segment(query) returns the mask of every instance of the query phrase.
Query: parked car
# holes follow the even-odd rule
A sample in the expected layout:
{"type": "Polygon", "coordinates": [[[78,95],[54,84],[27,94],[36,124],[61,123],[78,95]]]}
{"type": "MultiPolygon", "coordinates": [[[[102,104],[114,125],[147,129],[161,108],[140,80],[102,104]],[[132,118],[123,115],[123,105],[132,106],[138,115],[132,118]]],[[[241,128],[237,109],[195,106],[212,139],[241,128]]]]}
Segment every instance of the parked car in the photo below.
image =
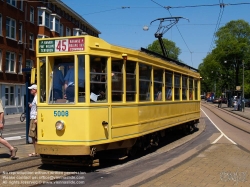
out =
{"type": "Polygon", "coordinates": [[[215,98],[215,100],[214,98],[212,102],[215,103],[219,103],[219,98],[215,98]]]}
{"type": "Polygon", "coordinates": [[[250,107],[250,99],[245,99],[245,107],[250,107]]]}
{"type": "Polygon", "coordinates": [[[222,98],[222,103],[227,104],[227,98],[222,98]]]}

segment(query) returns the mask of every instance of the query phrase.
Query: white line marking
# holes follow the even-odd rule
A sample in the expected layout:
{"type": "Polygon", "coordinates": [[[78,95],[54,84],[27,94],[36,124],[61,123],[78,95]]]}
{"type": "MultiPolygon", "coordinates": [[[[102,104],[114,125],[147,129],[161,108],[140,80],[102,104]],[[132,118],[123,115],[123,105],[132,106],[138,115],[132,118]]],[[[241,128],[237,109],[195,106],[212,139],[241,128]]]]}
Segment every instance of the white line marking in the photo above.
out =
{"type": "Polygon", "coordinates": [[[224,136],[231,142],[236,145],[238,144],[236,143],[225,135],[215,124],[208,116],[201,108],[202,111],[211,122],[217,129],[217,130],[221,132],[222,135],[217,138],[214,142],[211,143],[214,144],[220,139],[220,138],[224,136]]]}
{"type": "Polygon", "coordinates": [[[14,133],[4,133],[2,134],[6,136],[7,135],[16,134],[25,133],[23,132],[16,132],[14,133]]]}
{"type": "Polygon", "coordinates": [[[25,139],[20,136],[12,136],[14,137],[11,137],[3,138],[8,141],[11,140],[16,140],[25,139]]]}

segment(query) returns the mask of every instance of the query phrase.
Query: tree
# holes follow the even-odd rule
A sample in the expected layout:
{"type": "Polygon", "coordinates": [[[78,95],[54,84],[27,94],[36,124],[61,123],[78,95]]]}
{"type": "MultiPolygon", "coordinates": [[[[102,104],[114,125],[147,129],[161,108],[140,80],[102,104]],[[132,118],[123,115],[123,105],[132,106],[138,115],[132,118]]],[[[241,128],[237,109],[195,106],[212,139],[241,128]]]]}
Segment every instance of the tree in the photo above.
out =
{"type": "Polygon", "coordinates": [[[236,21],[231,21],[225,25],[226,26],[220,28],[216,34],[217,38],[218,39],[214,42],[216,43],[216,47],[213,51],[213,52],[216,56],[217,60],[225,66],[226,68],[235,70],[235,86],[236,86],[240,85],[239,80],[240,67],[242,67],[242,63],[244,59],[247,67],[250,63],[250,25],[246,22],[243,20],[238,20],[236,21]]]}
{"type": "MultiPolygon", "coordinates": [[[[162,38],[164,44],[168,54],[168,57],[174,59],[174,60],[178,60],[178,56],[179,56],[181,52],[180,48],[177,47],[174,42],[164,38],[162,38]]],[[[148,45],[147,49],[149,50],[157,53],[163,55],[162,50],[160,44],[158,40],[155,40],[153,43],[148,45]]]]}
{"type": "Polygon", "coordinates": [[[214,85],[211,81],[216,79],[216,86],[219,88],[216,90],[217,95],[220,88],[223,92],[226,90],[230,90],[235,91],[236,87],[234,86],[242,86],[242,79],[243,71],[242,64],[243,60],[245,69],[244,74],[245,75],[244,88],[245,96],[250,96],[250,88],[249,84],[250,80],[249,72],[250,62],[250,25],[243,20],[237,20],[235,21],[231,21],[217,31],[216,36],[217,37],[215,42],[216,46],[212,51],[203,61],[198,68],[201,74],[201,77],[203,77],[202,82],[203,89],[212,89],[211,84],[214,85]]]}

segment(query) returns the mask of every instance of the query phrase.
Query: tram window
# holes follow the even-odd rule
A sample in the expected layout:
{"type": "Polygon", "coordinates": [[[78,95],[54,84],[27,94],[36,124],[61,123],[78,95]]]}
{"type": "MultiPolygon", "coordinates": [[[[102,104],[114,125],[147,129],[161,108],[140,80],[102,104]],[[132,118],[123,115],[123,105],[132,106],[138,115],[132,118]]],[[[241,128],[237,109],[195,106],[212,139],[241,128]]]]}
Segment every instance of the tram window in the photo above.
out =
{"type": "Polygon", "coordinates": [[[181,89],[180,84],[180,75],[179,74],[175,74],[174,77],[174,100],[180,100],[180,87],[181,89]]]}
{"type": "Polygon", "coordinates": [[[166,72],[165,75],[165,82],[166,80],[165,88],[166,100],[172,100],[172,90],[173,86],[172,83],[172,79],[173,73],[171,72],[166,72]]]}
{"type": "MultiPolygon", "coordinates": [[[[51,71],[52,71],[50,75],[49,86],[50,90],[49,91],[49,103],[74,103],[75,101],[75,77],[74,56],[72,55],[70,56],[63,56],[52,58],[54,57],[50,57],[50,61],[52,69],[51,71]]],[[[76,77],[80,77],[84,76],[84,72],[78,72],[76,77]]],[[[82,82],[79,79],[78,82],[82,82]]]]}
{"type": "Polygon", "coordinates": [[[107,102],[107,79],[107,58],[103,57],[95,56],[90,56],[90,92],[91,102],[107,102]]]}
{"type": "Polygon", "coordinates": [[[189,78],[189,100],[193,100],[193,79],[191,78],[189,78]]]}
{"type": "Polygon", "coordinates": [[[154,69],[154,100],[157,101],[162,101],[162,89],[163,81],[162,83],[163,77],[163,70],[161,69],[154,69]]]}
{"type": "Polygon", "coordinates": [[[112,101],[122,101],[123,91],[123,72],[122,74],[123,68],[123,60],[118,60],[116,61],[112,60],[112,70],[111,68],[112,74],[111,73],[112,79],[112,101]]]}
{"type": "Polygon", "coordinates": [[[126,61],[126,101],[135,101],[136,87],[136,62],[130,61],[126,61]]]}
{"type": "Polygon", "coordinates": [[[78,70],[79,68],[78,75],[78,102],[85,102],[85,56],[83,55],[79,55],[77,56],[78,58],[78,70]]]}
{"type": "Polygon", "coordinates": [[[40,92],[40,101],[41,103],[45,103],[46,101],[46,63],[47,65],[46,61],[46,58],[44,57],[40,57],[39,60],[40,64],[39,62],[40,66],[40,78],[39,83],[40,81],[40,88],[38,89],[40,92]]]}
{"type": "Polygon", "coordinates": [[[198,100],[198,81],[196,80],[194,80],[195,92],[195,100],[198,100]]]}
{"type": "Polygon", "coordinates": [[[182,76],[182,100],[187,100],[187,90],[188,92],[187,87],[187,77],[186,76],[182,76]]]}
{"type": "Polygon", "coordinates": [[[144,64],[141,64],[140,62],[139,67],[139,101],[149,101],[150,99],[151,93],[150,95],[151,85],[151,71],[152,67],[144,64]]]}

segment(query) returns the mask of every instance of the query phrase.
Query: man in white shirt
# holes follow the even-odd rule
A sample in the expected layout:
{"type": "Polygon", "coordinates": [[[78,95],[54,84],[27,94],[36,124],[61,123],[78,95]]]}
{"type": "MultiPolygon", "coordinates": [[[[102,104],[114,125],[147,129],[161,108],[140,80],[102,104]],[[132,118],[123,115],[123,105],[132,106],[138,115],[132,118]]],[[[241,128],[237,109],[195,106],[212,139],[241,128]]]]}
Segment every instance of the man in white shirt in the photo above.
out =
{"type": "MultiPolygon", "coordinates": [[[[32,141],[35,149],[35,147],[37,139],[37,86],[38,85],[34,84],[31,86],[27,88],[30,89],[30,94],[34,96],[34,98],[31,104],[29,104],[30,109],[31,107],[30,114],[30,122],[29,133],[29,137],[33,138],[32,139],[32,141]]],[[[29,156],[31,157],[38,156],[38,154],[34,153],[30,153],[29,156]]]]}

